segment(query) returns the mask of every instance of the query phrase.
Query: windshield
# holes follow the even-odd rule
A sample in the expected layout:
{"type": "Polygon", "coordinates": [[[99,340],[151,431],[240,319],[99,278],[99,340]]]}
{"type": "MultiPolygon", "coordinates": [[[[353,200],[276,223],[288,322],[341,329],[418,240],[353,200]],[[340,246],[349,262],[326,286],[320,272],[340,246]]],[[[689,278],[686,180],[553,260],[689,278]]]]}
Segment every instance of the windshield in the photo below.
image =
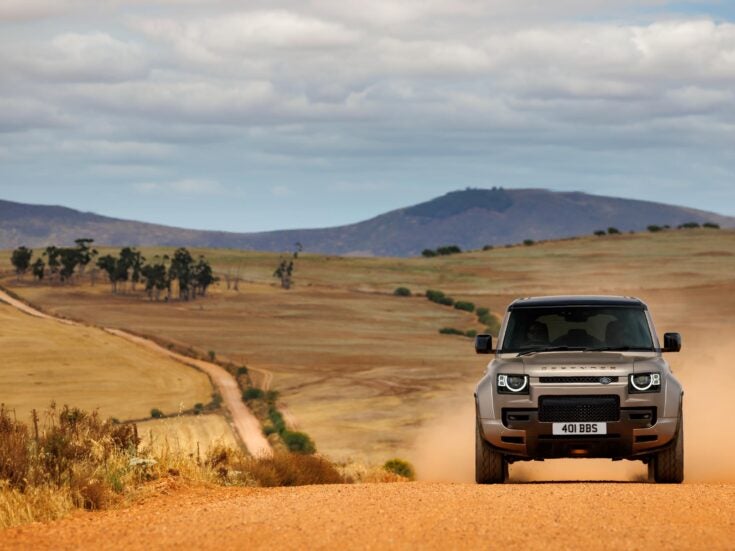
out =
{"type": "Polygon", "coordinates": [[[519,308],[511,311],[502,345],[501,353],[514,352],[527,352],[552,348],[573,349],[598,349],[655,351],[645,311],[641,308],[631,307],[585,307],[574,307],[519,308]]]}

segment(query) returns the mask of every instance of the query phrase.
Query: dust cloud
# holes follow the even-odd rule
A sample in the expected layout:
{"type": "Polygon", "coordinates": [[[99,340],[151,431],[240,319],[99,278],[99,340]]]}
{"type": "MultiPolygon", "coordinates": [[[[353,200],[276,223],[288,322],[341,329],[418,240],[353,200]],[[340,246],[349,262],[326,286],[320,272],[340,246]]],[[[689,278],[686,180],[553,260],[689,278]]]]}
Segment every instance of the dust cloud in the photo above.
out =
{"type": "MultiPolygon", "coordinates": [[[[684,386],[685,446],[685,482],[735,482],[735,363],[735,345],[716,343],[714,337],[703,338],[700,330],[685,333],[685,347],[680,354],[666,354],[676,375],[684,386]]],[[[415,465],[419,479],[426,481],[467,483],[474,481],[474,406],[471,389],[466,402],[458,407],[456,402],[437,405],[437,411],[453,412],[423,426],[418,432],[413,451],[409,458],[415,465]]],[[[510,466],[510,478],[512,482],[601,480],[608,481],[646,481],[648,468],[639,461],[612,461],[605,459],[560,459],[541,462],[520,462],[510,466]]]]}

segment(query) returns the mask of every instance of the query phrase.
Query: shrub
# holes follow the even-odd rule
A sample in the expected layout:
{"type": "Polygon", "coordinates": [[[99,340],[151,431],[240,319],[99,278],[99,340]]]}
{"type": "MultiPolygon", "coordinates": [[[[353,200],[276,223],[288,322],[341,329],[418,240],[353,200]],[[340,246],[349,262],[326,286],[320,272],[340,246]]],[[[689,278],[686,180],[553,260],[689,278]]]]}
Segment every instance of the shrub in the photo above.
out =
{"type": "Polygon", "coordinates": [[[719,224],[708,222],[706,223],[704,223],[702,227],[710,229],[721,229],[719,224]]]}
{"type": "Polygon", "coordinates": [[[484,251],[488,251],[493,250],[494,246],[492,245],[486,245],[481,249],[484,251]]]}
{"type": "Polygon", "coordinates": [[[486,332],[496,337],[498,336],[500,328],[500,322],[496,316],[490,314],[485,317],[481,321],[486,327],[486,332]]]}
{"type": "Polygon", "coordinates": [[[410,297],[412,293],[411,293],[410,289],[409,289],[405,287],[399,287],[394,290],[394,296],[401,297],[410,297]]]}
{"type": "Polygon", "coordinates": [[[476,313],[478,317],[480,320],[485,316],[487,316],[490,312],[490,308],[481,307],[476,309],[476,313]]]}
{"type": "Polygon", "coordinates": [[[445,328],[440,328],[439,333],[445,335],[455,335],[464,336],[465,334],[464,332],[455,328],[445,327],[445,328]]]}
{"type": "Polygon", "coordinates": [[[156,408],[152,408],[150,412],[150,416],[155,419],[159,419],[164,417],[164,414],[160,409],[156,408]]]}
{"type": "Polygon", "coordinates": [[[598,230],[594,232],[594,235],[599,237],[601,236],[605,236],[606,234],[607,233],[603,230],[598,230]]]}
{"type": "Polygon", "coordinates": [[[462,251],[460,247],[456,245],[447,246],[439,247],[436,251],[437,255],[445,256],[462,253],[462,251]]]}
{"type": "Polygon", "coordinates": [[[422,251],[422,256],[426,258],[430,258],[435,257],[437,256],[437,252],[433,250],[430,249],[426,249],[422,251]]]}
{"type": "Polygon", "coordinates": [[[238,367],[237,372],[236,371],[237,376],[241,376],[249,374],[248,373],[248,368],[245,366],[240,366],[242,367],[238,367]]]}
{"type": "Polygon", "coordinates": [[[285,421],[281,413],[274,407],[270,407],[268,416],[274,427],[279,434],[284,432],[286,430],[286,426],[285,421]]]}
{"type": "Polygon", "coordinates": [[[650,225],[646,227],[648,231],[654,233],[662,231],[664,229],[660,226],[656,225],[650,225]]]}
{"type": "Polygon", "coordinates": [[[426,290],[426,296],[429,301],[437,303],[446,298],[445,294],[441,291],[435,290],[426,290]]]}
{"type": "Polygon", "coordinates": [[[608,234],[611,235],[621,234],[620,230],[614,227],[609,227],[607,231],[608,234]]]}
{"type": "Polygon", "coordinates": [[[200,403],[196,403],[194,406],[194,411],[195,415],[200,415],[204,410],[204,404],[200,403]]]}
{"type": "Polygon", "coordinates": [[[438,300],[437,303],[441,305],[448,306],[450,307],[454,305],[454,299],[450,297],[446,296],[438,300]]]}
{"type": "Polygon", "coordinates": [[[678,229],[693,229],[700,228],[700,224],[695,222],[688,222],[682,224],[678,226],[678,229]]]}
{"type": "Polygon", "coordinates": [[[278,400],[279,395],[278,391],[273,390],[269,390],[268,392],[267,390],[264,396],[266,401],[270,403],[274,403],[278,400]]]}
{"type": "Polygon", "coordinates": [[[415,471],[412,465],[407,461],[396,458],[397,459],[392,459],[386,462],[383,467],[386,471],[390,472],[411,480],[415,480],[415,471]]]}
{"type": "Polygon", "coordinates": [[[470,338],[474,338],[476,337],[478,333],[477,331],[473,329],[474,330],[468,330],[465,334],[466,336],[470,338]]]}
{"type": "Polygon", "coordinates": [[[535,244],[535,241],[531,239],[527,239],[523,241],[523,244],[526,246],[531,246],[535,244]]]}
{"type": "Polygon", "coordinates": [[[456,301],[454,305],[455,309],[464,311],[472,313],[475,309],[475,304],[471,302],[456,301]]]}
{"type": "Polygon", "coordinates": [[[284,442],[289,451],[301,454],[312,454],[316,452],[316,448],[314,443],[308,435],[302,432],[300,432],[285,430],[281,435],[284,442]]]}
{"type": "Polygon", "coordinates": [[[250,387],[243,391],[242,396],[243,401],[248,402],[254,400],[263,398],[265,394],[263,390],[254,387],[250,387]]]}
{"type": "Polygon", "coordinates": [[[262,459],[249,459],[237,468],[250,474],[263,487],[283,486],[296,486],[322,484],[340,484],[346,482],[331,462],[318,456],[289,453],[277,453],[272,458],[262,459]]]}
{"type": "Polygon", "coordinates": [[[214,350],[209,350],[208,353],[208,357],[209,361],[214,361],[216,357],[216,354],[214,350]]]}

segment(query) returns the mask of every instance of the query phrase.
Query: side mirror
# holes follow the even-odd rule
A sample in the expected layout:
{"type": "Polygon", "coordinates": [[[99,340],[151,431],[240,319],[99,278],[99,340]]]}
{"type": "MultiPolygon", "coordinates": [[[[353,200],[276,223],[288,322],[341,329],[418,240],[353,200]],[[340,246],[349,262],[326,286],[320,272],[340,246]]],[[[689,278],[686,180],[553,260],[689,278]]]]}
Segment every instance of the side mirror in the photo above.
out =
{"type": "Polygon", "coordinates": [[[475,349],[477,354],[489,354],[493,352],[492,341],[492,336],[488,334],[478,334],[475,339],[475,349]]]}
{"type": "Polygon", "coordinates": [[[662,352],[679,352],[681,349],[682,341],[680,333],[665,333],[664,336],[664,344],[662,352]]]}

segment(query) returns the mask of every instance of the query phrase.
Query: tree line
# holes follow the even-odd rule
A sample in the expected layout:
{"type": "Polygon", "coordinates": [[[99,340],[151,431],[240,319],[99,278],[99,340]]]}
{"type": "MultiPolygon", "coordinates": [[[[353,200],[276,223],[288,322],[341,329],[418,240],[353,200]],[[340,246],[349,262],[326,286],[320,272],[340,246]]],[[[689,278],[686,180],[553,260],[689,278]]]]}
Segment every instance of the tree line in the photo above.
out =
{"type": "MultiPolygon", "coordinates": [[[[113,293],[119,293],[120,287],[128,283],[134,292],[138,284],[143,284],[149,299],[159,301],[163,295],[165,300],[171,299],[174,282],[178,290],[178,299],[183,300],[193,300],[198,296],[205,296],[208,288],[219,279],[214,275],[211,265],[202,255],[196,260],[186,248],[179,248],[171,255],[156,255],[149,262],[135,247],[123,247],[117,255],[107,254],[99,257],[99,252],[91,247],[94,240],[89,238],[76,239],[74,247],[62,247],[50,246],[45,248],[34,262],[32,262],[34,251],[24,246],[16,248],[11,255],[11,261],[18,277],[22,278],[29,270],[37,281],[48,280],[63,283],[71,281],[75,275],[80,276],[84,274],[89,264],[96,258],[96,262],[93,266],[106,274],[113,293]]],[[[91,279],[94,285],[94,273],[91,279]]]]}

